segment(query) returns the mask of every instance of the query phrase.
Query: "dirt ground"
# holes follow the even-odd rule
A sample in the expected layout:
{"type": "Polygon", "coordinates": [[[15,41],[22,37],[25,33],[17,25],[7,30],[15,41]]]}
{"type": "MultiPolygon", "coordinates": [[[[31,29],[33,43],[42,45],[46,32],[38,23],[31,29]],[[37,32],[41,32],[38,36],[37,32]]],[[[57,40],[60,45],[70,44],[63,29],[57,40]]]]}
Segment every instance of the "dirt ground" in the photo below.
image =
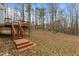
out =
{"type": "Polygon", "coordinates": [[[27,50],[28,51],[26,54],[26,52],[19,54],[16,53],[15,50],[15,45],[12,40],[10,36],[2,35],[0,35],[0,55],[20,55],[33,56],[64,56],[62,55],[67,56],[73,56],[77,55],[75,56],[79,55],[79,36],[64,34],[65,33],[61,33],[57,32],[59,33],[54,33],[49,31],[35,30],[33,30],[30,36],[31,36],[29,40],[30,40],[37,44],[36,46],[32,48],[27,50]]]}

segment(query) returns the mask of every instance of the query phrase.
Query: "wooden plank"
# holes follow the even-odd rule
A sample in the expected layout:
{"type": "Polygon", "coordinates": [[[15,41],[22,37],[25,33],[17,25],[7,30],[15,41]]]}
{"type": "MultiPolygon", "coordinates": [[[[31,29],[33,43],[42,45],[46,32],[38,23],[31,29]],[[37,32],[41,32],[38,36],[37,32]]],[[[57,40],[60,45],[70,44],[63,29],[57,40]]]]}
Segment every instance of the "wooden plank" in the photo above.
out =
{"type": "Polygon", "coordinates": [[[19,49],[16,51],[20,53],[21,52],[27,51],[26,50],[31,48],[37,45],[35,44],[32,45],[21,49],[19,49]]]}
{"type": "Polygon", "coordinates": [[[22,39],[18,39],[14,40],[14,41],[17,46],[23,44],[30,42],[28,41],[30,40],[22,39]]]}
{"type": "Polygon", "coordinates": [[[31,45],[33,45],[33,42],[30,42],[28,43],[17,46],[17,49],[19,49],[30,46],[31,45]]]}

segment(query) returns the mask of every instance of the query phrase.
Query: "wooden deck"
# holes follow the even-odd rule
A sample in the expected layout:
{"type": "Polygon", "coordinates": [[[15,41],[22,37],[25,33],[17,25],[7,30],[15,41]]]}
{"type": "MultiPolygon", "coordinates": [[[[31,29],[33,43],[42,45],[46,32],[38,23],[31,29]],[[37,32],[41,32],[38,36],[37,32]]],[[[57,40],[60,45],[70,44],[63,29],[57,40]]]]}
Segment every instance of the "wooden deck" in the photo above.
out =
{"type": "Polygon", "coordinates": [[[36,44],[28,40],[24,39],[25,31],[26,30],[30,29],[29,28],[29,24],[24,22],[18,22],[12,23],[14,22],[9,23],[11,22],[7,22],[3,24],[0,24],[0,34],[2,31],[4,27],[6,29],[4,30],[9,29],[11,32],[12,38],[16,46],[17,51],[16,49],[17,52],[21,52],[25,51],[30,48],[34,47],[36,44]]]}

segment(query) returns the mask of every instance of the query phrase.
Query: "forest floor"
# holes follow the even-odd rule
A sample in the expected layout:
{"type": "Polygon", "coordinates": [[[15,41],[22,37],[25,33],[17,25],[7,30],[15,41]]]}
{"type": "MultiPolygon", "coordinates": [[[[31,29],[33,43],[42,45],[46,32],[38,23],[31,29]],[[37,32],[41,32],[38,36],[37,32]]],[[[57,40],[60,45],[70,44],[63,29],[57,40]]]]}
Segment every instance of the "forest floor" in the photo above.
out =
{"type": "MultiPolygon", "coordinates": [[[[27,50],[28,51],[26,54],[26,52],[22,54],[18,54],[20,55],[35,56],[63,56],[61,55],[68,56],[73,56],[77,55],[75,56],[79,55],[79,36],[71,35],[58,32],[59,33],[54,33],[50,31],[35,30],[33,30],[30,36],[31,36],[30,39],[32,41],[37,44],[36,46],[32,48],[27,50]]],[[[0,36],[0,55],[17,55],[15,52],[15,46],[12,40],[9,36],[2,36],[4,35],[0,36]]]]}

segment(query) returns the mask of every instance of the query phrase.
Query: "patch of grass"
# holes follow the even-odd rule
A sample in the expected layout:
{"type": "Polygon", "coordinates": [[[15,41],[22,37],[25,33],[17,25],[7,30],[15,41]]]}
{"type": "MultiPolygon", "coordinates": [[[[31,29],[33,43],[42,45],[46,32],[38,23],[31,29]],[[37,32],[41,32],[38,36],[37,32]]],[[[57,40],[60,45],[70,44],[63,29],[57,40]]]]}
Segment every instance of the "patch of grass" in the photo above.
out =
{"type": "Polygon", "coordinates": [[[52,34],[54,33],[47,31],[40,31],[42,30],[36,31],[37,30],[33,31],[32,31],[31,35],[31,39],[29,39],[37,44],[37,45],[34,49],[33,47],[31,51],[30,49],[30,54],[28,50],[27,56],[28,55],[42,55],[40,56],[47,55],[61,55],[59,56],[66,55],[71,56],[71,55],[75,56],[73,55],[79,55],[78,51],[79,52],[78,44],[79,45],[78,43],[77,45],[78,42],[76,38],[79,38],[78,36],[74,36],[61,33],[52,34]],[[35,51],[35,53],[31,53],[34,51],[35,51]]]}
{"type": "MultiPolygon", "coordinates": [[[[37,44],[36,46],[32,48],[27,50],[27,53],[25,52],[21,54],[17,54],[15,51],[15,46],[13,42],[8,40],[10,40],[10,37],[6,36],[8,37],[5,36],[1,38],[1,35],[0,38],[0,55],[8,55],[6,54],[11,55],[19,55],[34,56],[61,56],[65,55],[66,56],[70,56],[79,55],[79,46],[78,48],[79,44],[79,37],[77,36],[70,35],[62,33],[55,33],[55,34],[49,31],[35,30],[33,30],[31,34],[30,37],[30,39],[29,40],[37,44]]],[[[28,36],[25,36],[26,40],[27,38],[28,37],[30,36],[28,36]]]]}

